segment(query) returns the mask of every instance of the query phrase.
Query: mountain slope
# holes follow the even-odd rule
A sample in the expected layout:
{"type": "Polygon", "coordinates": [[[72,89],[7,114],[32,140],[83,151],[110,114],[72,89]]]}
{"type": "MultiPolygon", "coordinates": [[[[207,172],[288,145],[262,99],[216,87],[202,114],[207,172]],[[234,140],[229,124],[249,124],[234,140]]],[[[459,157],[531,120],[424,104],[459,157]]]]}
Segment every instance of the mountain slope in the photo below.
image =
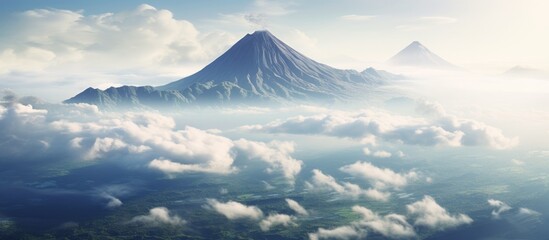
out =
{"type": "Polygon", "coordinates": [[[354,70],[339,70],[317,62],[303,55],[290,47],[275,37],[269,31],[257,31],[252,34],[248,34],[234,45],[225,53],[203,69],[190,76],[157,88],[163,90],[183,90],[198,83],[208,83],[214,85],[218,85],[223,83],[236,85],[245,90],[251,96],[270,98],[303,99],[321,97],[336,97],[340,95],[348,95],[350,90],[361,85],[371,84],[375,82],[354,70]]]}
{"type": "Polygon", "coordinates": [[[505,76],[516,78],[532,78],[545,79],[549,79],[549,73],[543,71],[538,69],[525,67],[516,65],[502,74],[505,76]]]}
{"type": "Polygon", "coordinates": [[[215,105],[226,104],[251,104],[274,103],[304,101],[327,101],[331,102],[362,95],[374,86],[383,83],[385,74],[375,76],[370,73],[360,73],[354,70],[341,70],[316,62],[293,49],[275,37],[269,31],[257,31],[252,34],[247,34],[222,55],[201,70],[192,75],[166,85],[157,87],[134,87],[126,86],[119,88],[111,88],[104,90],[88,89],[65,102],[70,103],[82,102],[108,106],[137,106],[142,105],[149,106],[199,104],[215,105]]]}
{"type": "Polygon", "coordinates": [[[451,69],[456,69],[457,67],[432,52],[418,41],[414,41],[405,48],[399,52],[394,56],[388,60],[388,64],[399,66],[410,66],[428,68],[451,69]]]}

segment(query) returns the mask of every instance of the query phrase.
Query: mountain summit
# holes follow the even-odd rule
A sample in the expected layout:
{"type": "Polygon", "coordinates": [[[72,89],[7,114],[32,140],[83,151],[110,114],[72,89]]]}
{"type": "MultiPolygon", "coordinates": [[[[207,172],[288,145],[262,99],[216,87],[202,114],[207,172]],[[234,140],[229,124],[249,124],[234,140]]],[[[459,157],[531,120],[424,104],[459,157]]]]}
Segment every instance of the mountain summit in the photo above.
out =
{"type": "Polygon", "coordinates": [[[384,78],[380,75],[374,75],[370,73],[360,73],[354,70],[341,70],[317,62],[298,52],[277,38],[268,31],[258,31],[246,35],[220,56],[201,70],[192,75],[166,85],[157,87],[137,87],[127,86],[102,90],[90,88],[76,96],[66,101],[70,103],[83,102],[101,105],[127,106],[140,105],[184,105],[192,103],[214,105],[236,103],[253,104],[304,101],[335,101],[361,95],[373,86],[384,82],[384,78]]]}
{"type": "MultiPolygon", "coordinates": [[[[266,99],[308,99],[322,97],[334,97],[351,94],[357,87],[374,84],[374,79],[368,78],[354,70],[339,70],[315,61],[298,52],[277,38],[268,31],[257,31],[252,34],[247,34],[227,51],[200,71],[190,76],[157,88],[163,90],[183,90],[206,84],[210,86],[224,86],[225,90],[238,89],[239,98],[244,97],[266,99]]],[[[227,99],[234,96],[222,96],[227,99]]]]}
{"type": "Polygon", "coordinates": [[[431,51],[426,47],[419,42],[415,41],[399,52],[394,56],[387,61],[391,64],[398,66],[411,66],[428,68],[449,69],[454,69],[458,67],[448,62],[431,51]]]}

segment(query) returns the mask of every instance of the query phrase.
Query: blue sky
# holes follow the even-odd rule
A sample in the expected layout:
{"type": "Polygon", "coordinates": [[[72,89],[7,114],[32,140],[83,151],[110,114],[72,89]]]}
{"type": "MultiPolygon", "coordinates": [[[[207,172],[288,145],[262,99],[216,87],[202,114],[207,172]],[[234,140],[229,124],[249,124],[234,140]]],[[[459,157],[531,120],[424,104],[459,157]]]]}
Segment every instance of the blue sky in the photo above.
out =
{"type": "Polygon", "coordinates": [[[244,35],[258,29],[267,28],[280,39],[315,60],[340,68],[362,70],[369,66],[383,67],[383,62],[416,39],[450,62],[475,72],[498,74],[516,65],[549,70],[549,53],[549,18],[545,11],[549,6],[548,2],[540,0],[513,1],[437,0],[370,0],[318,1],[306,0],[284,1],[253,0],[249,1],[52,1],[4,1],[1,10],[0,32],[4,37],[0,41],[0,60],[5,63],[0,69],[3,88],[19,89],[33,82],[29,79],[40,76],[40,83],[59,86],[72,85],[67,91],[75,91],[89,85],[96,87],[125,84],[162,84],[192,73],[211,61],[244,35]],[[154,23],[146,19],[155,19],[154,23]]]}

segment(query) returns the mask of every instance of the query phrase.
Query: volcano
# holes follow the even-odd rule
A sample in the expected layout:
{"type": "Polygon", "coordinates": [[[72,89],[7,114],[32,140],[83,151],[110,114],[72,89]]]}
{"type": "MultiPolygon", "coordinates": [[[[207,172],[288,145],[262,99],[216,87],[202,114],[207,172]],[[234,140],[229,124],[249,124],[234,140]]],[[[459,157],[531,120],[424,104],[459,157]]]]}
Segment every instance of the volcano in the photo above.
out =
{"type": "Polygon", "coordinates": [[[426,47],[418,41],[414,41],[387,61],[389,64],[397,66],[407,66],[427,68],[440,69],[457,69],[457,67],[450,63],[431,51],[426,47]]]}
{"type": "Polygon", "coordinates": [[[89,88],[65,102],[72,103],[84,102],[99,105],[127,106],[144,105],[185,105],[194,103],[198,104],[217,105],[240,103],[245,104],[276,103],[306,101],[316,102],[321,101],[333,102],[362,95],[371,88],[384,82],[383,77],[353,70],[346,70],[338,69],[317,62],[298,52],[277,38],[268,31],[257,31],[243,37],[223,54],[201,70],[192,75],[165,85],[156,87],[147,86],[143,87],[126,86],[118,88],[111,88],[104,90],[89,88]]]}

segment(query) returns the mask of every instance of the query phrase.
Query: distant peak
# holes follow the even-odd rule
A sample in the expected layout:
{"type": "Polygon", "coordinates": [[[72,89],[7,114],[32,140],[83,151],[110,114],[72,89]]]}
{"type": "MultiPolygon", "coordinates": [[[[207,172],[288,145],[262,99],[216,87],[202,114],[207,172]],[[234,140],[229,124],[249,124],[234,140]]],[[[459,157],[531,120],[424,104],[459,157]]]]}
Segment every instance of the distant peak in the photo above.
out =
{"type": "Polygon", "coordinates": [[[272,36],[272,34],[267,30],[257,30],[250,35],[254,36],[272,36]]]}
{"type": "Polygon", "coordinates": [[[414,41],[407,47],[415,47],[413,48],[419,47],[423,47],[425,46],[418,41],[414,41]]]}

